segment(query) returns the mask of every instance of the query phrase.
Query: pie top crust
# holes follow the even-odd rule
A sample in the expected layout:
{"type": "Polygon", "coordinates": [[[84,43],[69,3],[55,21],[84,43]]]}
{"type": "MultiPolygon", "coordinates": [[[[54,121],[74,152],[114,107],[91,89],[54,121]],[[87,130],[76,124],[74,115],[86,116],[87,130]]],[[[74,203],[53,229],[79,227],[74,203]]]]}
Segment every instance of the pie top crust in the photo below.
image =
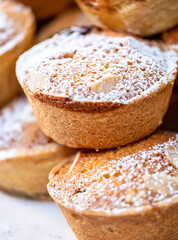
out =
{"type": "Polygon", "coordinates": [[[31,94],[42,101],[54,104],[54,105],[78,111],[104,111],[137,101],[155,92],[164,87],[169,83],[173,84],[174,82],[177,70],[177,54],[173,51],[163,51],[156,46],[152,46],[150,43],[123,34],[110,32],[91,27],[75,27],[66,30],[50,39],[43,42],[37,45],[21,56],[17,64],[17,76],[22,87],[31,94]]]}
{"type": "Polygon", "coordinates": [[[48,188],[50,194],[58,203],[75,211],[99,213],[102,214],[115,215],[130,211],[134,209],[135,212],[147,208],[157,206],[164,203],[168,204],[174,201],[178,202],[178,135],[173,133],[165,132],[157,132],[157,133],[137,143],[131,144],[127,146],[113,150],[96,152],[94,151],[84,150],[78,153],[73,162],[67,162],[62,168],[58,167],[51,172],[48,188]]]}
{"type": "Polygon", "coordinates": [[[42,153],[45,157],[48,154],[57,154],[61,151],[67,151],[68,148],[58,144],[54,142],[49,138],[42,133],[33,114],[32,108],[28,103],[27,99],[25,97],[21,97],[16,99],[12,102],[2,109],[0,111],[0,160],[11,159],[9,158],[41,155],[42,153]]]}
{"type": "Polygon", "coordinates": [[[22,4],[7,0],[0,0],[0,56],[12,49],[25,37],[30,27],[34,26],[34,18],[30,9],[30,8],[26,7],[22,4]]]}

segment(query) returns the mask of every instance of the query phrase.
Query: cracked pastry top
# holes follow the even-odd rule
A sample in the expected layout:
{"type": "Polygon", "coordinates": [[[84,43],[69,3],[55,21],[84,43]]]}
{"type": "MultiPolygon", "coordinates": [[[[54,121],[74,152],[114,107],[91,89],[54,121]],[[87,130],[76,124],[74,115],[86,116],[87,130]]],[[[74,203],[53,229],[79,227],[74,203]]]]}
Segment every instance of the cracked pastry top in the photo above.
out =
{"type": "Polygon", "coordinates": [[[153,135],[139,142],[120,148],[108,151],[103,151],[97,152],[85,150],[78,153],[73,163],[69,162],[62,167],[56,167],[51,173],[49,179],[48,190],[50,194],[58,204],[78,212],[101,214],[115,215],[127,213],[132,210],[136,212],[141,211],[145,208],[153,207],[163,203],[167,204],[178,201],[178,134],[167,132],[158,132],[153,135]]]}
{"type": "Polygon", "coordinates": [[[18,61],[16,70],[19,81],[23,89],[33,95],[40,100],[54,105],[72,110],[89,112],[96,111],[104,111],[131,103],[145,97],[151,92],[157,92],[157,90],[165,86],[168,82],[173,84],[175,79],[177,64],[177,54],[173,51],[163,51],[147,42],[127,35],[105,31],[91,27],[73,27],[35,46],[20,57],[18,61]]]}

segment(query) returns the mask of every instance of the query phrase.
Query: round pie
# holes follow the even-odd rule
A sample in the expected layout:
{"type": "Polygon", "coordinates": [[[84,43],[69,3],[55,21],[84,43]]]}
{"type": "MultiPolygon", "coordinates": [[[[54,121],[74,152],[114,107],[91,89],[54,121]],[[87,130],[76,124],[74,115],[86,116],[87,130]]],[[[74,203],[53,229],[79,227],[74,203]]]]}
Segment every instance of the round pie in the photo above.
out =
{"type": "Polygon", "coordinates": [[[139,142],[120,148],[107,151],[94,152],[94,151],[85,150],[78,152],[73,162],[65,163],[63,166],[55,167],[50,174],[49,179],[48,190],[51,196],[62,211],[73,231],[79,240],[91,240],[95,239],[100,240],[141,240],[139,239],[150,240],[157,239],[161,240],[166,239],[173,240],[177,239],[178,233],[177,223],[178,221],[178,134],[167,132],[158,132],[153,135],[139,142]]]}
{"type": "Polygon", "coordinates": [[[119,31],[126,32],[143,37],[155,35],[175,26],[178,24],[178,1],[176,0],[139,0],[76,0],[76,1],[83,11],[89,16],[93,23],[98,26],[103,28],[108,29],[119,31]]]}
{"type": "Polygon", "coordinates": [[[20,54],[21,54],[31,46],[33,41],[35,26],[34,17],[30,9],[20,4],[13,1],[5,0],[0,0],[0,67],[0,107],[15,96],[20,90],[20,86],[16,80],[15,71],[15,65],[16,61],[20,54]]]}
{"type": "Polygon", "coordinates": [[[48,174],[55,165],[63,162],[65,158],[74,153],[74,150],[58,144],[54,142],[43,134],[38,126],[32,110],[25,97],[20,97],[9,104],[0,111],[0,184],[0,188],[10,193],[40,199],[45,199],[49,198],[46,187],[48,180],[48,174]]]}
{"type": "Polygon", "coordinates": [[[150,134],[162,123],[162,119],[167,110],[170,97],[177,72],[177,54],[173,51],[163,51],[157,47],[148,42],[115,32],[106,31],[88,26],[89,27],[73,27],[35,46],[20,57],[18,61],[16,70],[18,79],[30,102],[42,131],[60,144],[64,144],[70,147],[79,148],[106,149],[124,145],[138,140],[150,134]]]}

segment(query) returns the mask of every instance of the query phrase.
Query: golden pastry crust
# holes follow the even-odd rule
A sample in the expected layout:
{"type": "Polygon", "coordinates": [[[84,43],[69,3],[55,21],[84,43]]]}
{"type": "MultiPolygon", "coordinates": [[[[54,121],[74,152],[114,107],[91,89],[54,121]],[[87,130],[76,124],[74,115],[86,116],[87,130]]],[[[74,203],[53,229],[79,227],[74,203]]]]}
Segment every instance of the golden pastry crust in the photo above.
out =
{"type": "Polygon", "coordinates": [[[51,196],[63,212],[69,224],[79,240],[90,240],[94,239],[103,240],[119,240],[121,239],[128,240],[132,239],[137,240],[141,239],[148,240],[157,239],[161,240],[166,239],[175,240],[178,235],[177,223],[178,219],[178,174],[177,165],[178,135],[173,133],[165,132],[158,132],[148,138],[136,143],[114,150],[97,152],[84,150],[78,153],[73,163],[69,162],[52,170],[49,176],[48,190],[51,196]]]}
{"type": "Polygon", "coordinates": [[[50,138],[46,137],[41,131],[37,124],[31,108],[24,96],[20,97],[9,104],[0,111],[0,126],[1,124],[0,133],[0,188],[11,193],[41,199],[49,198],[46,188],[46,186],[48,179],[48,175],[51,169],[57,164],[63,162],[66,157],[74,153],[74,150],[68,148],[53,142],[50,138]]]}
{"type": "Polygon", "coordinates": [[[178,18],[177,14],[178,10],[178,4],[176,0],[167,1],[165,0],[156,1],[152,0],[138,0],[134,1],[130,0],[125,1],[121,0],[75,0],[81,8],[88,16],[94,24],[102,28],[126,32],[143,37],[150,36],[160,33],[178,24],[178,18]]]}
{"type": "Polygon", "coordinates": [[[16,80],[15,71],[15,65],[16,61],[20,54],[21,54],[31,46],[33,41],[34,36],[35,24],[34,17],[30,9],[20,4],[13,1],[4,0],[0,0],[0,66],[1,64],[0,71],[0,107],[15,96],[20,90],[20,86],[16,80]]]}
{"type": "Polygon", "coordinates": [[[90,27],[77,28],[75,27],[67,30],[42,43],[37,45],[20,57],[17,63],[17,73],[18,79],[32,106],[42,130],[56,141],[71,147],[78,148],[90,148],[99,149],[110,148],[124,145],[140,139],[154,131],[161,123],[163,117],[167,109],[169,100],[177,71],[177,54],[172,51],[168,51],[164,52],[155,46],[150,46],[144,41],[125,35],[117,33],[105,31],[90,27]]]}
{"type": "Polygon", "coordinates": [[[52,37],[55,33],[59,33],[60,31],[73,25],[75,26],[88,25],[89,25],[89,21],[88,19],[81,10],[77,7],[73,7],[60,14],[57,16],[51,21],[43,27],[40,30],[37,35],[36,41],[37,43],[45,40],[48,38],[52,37]]]}
{"type": "Polygon", "coordinates": [[[66,9],[67,7],[73,3],[73,0],[37,0],[16,0],[26,5],[29,5],[32,9],[34,12],[38,20],[44,20],[54,16],[59,13],[66,9]]]}

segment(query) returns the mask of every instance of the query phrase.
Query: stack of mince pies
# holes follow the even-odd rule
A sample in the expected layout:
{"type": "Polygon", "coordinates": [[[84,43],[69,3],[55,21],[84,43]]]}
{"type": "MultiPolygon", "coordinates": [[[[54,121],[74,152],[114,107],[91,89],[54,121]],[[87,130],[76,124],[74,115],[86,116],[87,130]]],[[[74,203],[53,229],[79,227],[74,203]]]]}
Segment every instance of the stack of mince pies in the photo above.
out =
{"type": "MultiPolygon", "coordinates": [[[[178,141],[177,124],[178,90],[176,84],[178,65],[178,6],[177,1],[173,0],[169,3],[164,0],[158,1],[148,0],[140,1],[76,0],[81,9],[89,15],[94,25],[80,26],[72,26],[39,43],[21,55],[16,62],[16,75],[19,85],[25,94],[17,97],[0,109],[0,188],[7,192],[38,199],[48,199],[50,195],[61,210],[76,236],[80,240],[174,240],[178,239],[178,141]]],[[[0,49],[9,41],[14,39],[16,35],[12,36],[5,19],[6,42],[1,44],[0,49]]],[[[71,25],[74,18],[77,23],[78,16],[83,13],[78,10],[67,24],[71,25]]],[[[11,1],[11,5],[16,4],[23,9],[27,8],[18,3],[11,1]]],[[[12,87],[6,80],[6,87],[3,92],[12,87]]],[[[31,12],[31,23],[34,30],[34,18],[31,12]]],[[[63,23],[58,20],[57,23],[61,31],[63,23]]],[[[4,5],[5,0],[0,0],[0,8],[4,5]]],[[[7,15],[9,22],[10,17],[4,8],[3,13],[7,15]]],[[[56,29],[55,22],[48,24],[56,29]]],[[[18,26],[18,33],[22,32],[18,26]]],[[[4,75],[7,71],[2,71],[4,75]]]]}

